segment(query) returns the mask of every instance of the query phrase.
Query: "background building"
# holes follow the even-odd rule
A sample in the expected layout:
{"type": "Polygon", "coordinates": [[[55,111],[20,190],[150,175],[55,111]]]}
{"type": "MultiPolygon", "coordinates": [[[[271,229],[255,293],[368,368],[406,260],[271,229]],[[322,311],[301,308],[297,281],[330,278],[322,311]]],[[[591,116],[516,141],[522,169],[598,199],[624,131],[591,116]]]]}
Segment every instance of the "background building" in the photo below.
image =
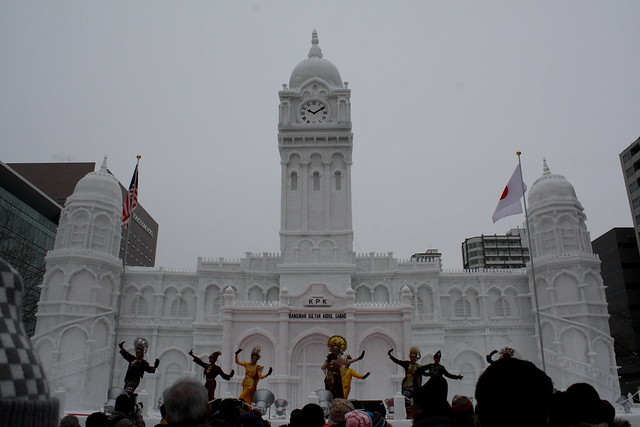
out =
{"type": "MultiPolygon", "coordinates": [[[[65,163],[8,163],[10,167],[52,199],[64,207],[68,197],[73,193],[75,187],[79,180],[89,173],[96,170],[96,162],[69,162],[65,163]]],[[[132,219],[129,225],[128,245],[125,264],[131,266],[155,266],[155,261],[157,242],[158,224],[145,209],[143,205],[139,204],[132,214],[132,219]]],[[[127,233],[123,227],[119,258],[124,258],[125,246],[127,239],[127,233]]],[[[120,183],[123,199],[128,189],[120,183]]]]}
{"type": "Polygon", "coordinates": [[[622,228],[614,228],[595,239],[592,243],[594,253],[598,254],[601,260],[601,268],[603,281],[605,286],[608,304],[610,330],[615,341],[614,345],[617,363],[621,367],[619,371],[621,389],[623,393],[635,393],[640,385],[640,254],[638,250],[634,228],[626,227],[622,228]]]}
{"type": "Polygon", "coordinates": [[[524,229],[519,228],[515,228],[503,235],[484,235],[468,238],[462,243],[462,251],[463,267],[466,269],[486,268],[491,269],[513,269],[524,268],[529,260],[529,250],[524,229]]]}
{"type": "Polygon", "coordinates": [[[619,155],[623,172],[623,174],[634,226],[637,245],[640,249],[640,159],[640,138],[639,138],[623,151],[619,155]]]}
{"type": "MultiPolygon", "coordinates": [[[[19,271],[24,281],[23,317],[28,335],[32,336],[35,330],[37,306],[40,295],[40,288],[45,270],[45,255],[53,248],[61,211],[81,178],[95,170],[95,162],[72,163],[13,163],[7,164],[0,162],[0,255],[19,271]]],[[[126,256],[126,264],[134,266],[154,266],[157,241],[158,224],[140,204],[133,212],[133,219],[130,223],[129,247],[126,256]]],[[[123,230],[119,258],[124,258],[126,232],[123,230]]],[[[126,193],[125,187],[120,184],[122,195],[126,193]]]]}
{"type": "Polygon", "coordinates": [[[48,251],[53,249],[58,222],[62,206],[52,199],[6,164],[0,162],[0,256],[8,262],[21,274],[24,284],[22,307],[24,324],[29,336],[33,335],[35,329],[37,306],[40,295],[40,286],[45,270],[45,257],[48,251]]]}

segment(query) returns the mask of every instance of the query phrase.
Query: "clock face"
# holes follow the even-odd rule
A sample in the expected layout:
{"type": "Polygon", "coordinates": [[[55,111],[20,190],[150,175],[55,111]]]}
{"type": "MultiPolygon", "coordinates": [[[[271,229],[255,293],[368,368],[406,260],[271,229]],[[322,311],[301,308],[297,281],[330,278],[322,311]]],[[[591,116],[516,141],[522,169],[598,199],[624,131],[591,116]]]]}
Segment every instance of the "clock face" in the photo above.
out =
{"type": "Polygon", "coordinates": [[[301,104],[299,110],[299,114],[300,118],[303,123],[325,123],[329,116],[328,107],[324,102],[317,100],[307,100],[301,104]]]}

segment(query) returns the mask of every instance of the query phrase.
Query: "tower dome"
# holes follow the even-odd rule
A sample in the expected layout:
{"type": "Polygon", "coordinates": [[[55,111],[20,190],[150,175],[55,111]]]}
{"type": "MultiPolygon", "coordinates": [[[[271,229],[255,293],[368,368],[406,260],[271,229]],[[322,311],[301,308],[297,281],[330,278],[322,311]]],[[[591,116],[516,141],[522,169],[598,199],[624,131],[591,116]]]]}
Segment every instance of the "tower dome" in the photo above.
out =
{"type": "Polygon", "coordinates": [[[343,83],[339,72],[335,65],[329,61],[323,58],[322,52],[318,45],[319,44],[317,33],[314,29],[312,36],[312,46],[308,55],[308,59],[303,60],[296,66],[292,72],[289,83],[289,88],[299,88],[308,80],[315,77],[322,79],[331,87],[342,87],[343,83]]]}
{"type": "Polygon", "coordinates": [[[551,173],[545,159],[543,162],[543,175],[534,182],[528,196],[528,201],[531,208],[538,206],[544,202],[559,201],[577,201],[576,193],[574,188],[564,176],[551,173]]]}
{"type": "Polygon", "coordinates": [[[122,201],[122,193],[117,179],[107,171],[106,156],[99,171],[89,173],[79,180],[71,197],[76,198],[93,198],[97,197],[101,199],[112,201],[117,205],[121,205],[122,201]]]}

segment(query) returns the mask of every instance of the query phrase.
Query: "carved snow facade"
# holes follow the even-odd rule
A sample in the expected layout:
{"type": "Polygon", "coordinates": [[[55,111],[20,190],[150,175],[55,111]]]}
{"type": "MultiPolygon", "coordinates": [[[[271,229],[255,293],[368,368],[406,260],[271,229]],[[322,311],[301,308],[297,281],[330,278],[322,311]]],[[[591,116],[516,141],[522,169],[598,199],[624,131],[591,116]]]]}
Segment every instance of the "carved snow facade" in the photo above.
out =
{"type": "MultiPolygon", "coordinates": [[[[593,384],[605,399],[620,395],[599,260],[591,251],[583,210],[571,185],[563,177],[551,174],[545,164],[544,174],[530,189],[531,236],[542,336],[539,340],[531,267],[521,270],[470,271],[442,271],[439,257],[401,261],[389,253],[354,254],[351,215],[351,173],[353,136],[351,132],[350,91],[333,64],[322,58],[314,32],[309,58],[300,63],[280,93],[278,144],[281,156],[281,253],[248,253],[240,260],[198,258],[196,271],[179,271],[163,268],[127,268],[123,271],[117,253],[120,231],[121,194],[116,181],[104,167],[82,179],[63,212],[55,248],[48,256],[34,341],[53,388],[66,396],[66,409],[99,409],[110,386],[122,386],[127,363],[115,352],[117,342],[126,340],[128,348],[139,335],[150,341],[147,359],[161,358],[157,373],[146,375],[137,391],[148,408],[156,405],[164,389],[181,376],[201,377],[201,371],[186,353],[192,348],[200,355],[223,351],[218,363],[228,373],[233,367],[233,351],[243,347],[242,361],[254,345],[262,346],[261,364],[274,369],[274,374],[258,384],[300,408],[313,391],[324,388],[322,370],[328,337],[338,334],[346,338],[350,355],[366,350],[366,357],[354,367],[360,372],[373,372],[367,380],[353,382],[352,399],[381,399],[393,396],[400,388],[403,372],[386,357],[391,347],[398,358],[408,358],[407,349],[413,344],[422,350],[424,364],[430,362],[433,353],[442,349],[442,362],[450,372],[464,374],[463,381],[449,381],[449,394],[473,395],[476,380],[486,366],[485,355],[493,349],[511,346],[519,356],[541,364],[540,341],[543,345],[547,370],[559,389],[579,381],[593,384]],[[327,117],[308,124],[305,118],[325,112],[327,117]]],[[[240,394],[242,371],[229,382],[218,381],[219,396],[240,394]]]]}

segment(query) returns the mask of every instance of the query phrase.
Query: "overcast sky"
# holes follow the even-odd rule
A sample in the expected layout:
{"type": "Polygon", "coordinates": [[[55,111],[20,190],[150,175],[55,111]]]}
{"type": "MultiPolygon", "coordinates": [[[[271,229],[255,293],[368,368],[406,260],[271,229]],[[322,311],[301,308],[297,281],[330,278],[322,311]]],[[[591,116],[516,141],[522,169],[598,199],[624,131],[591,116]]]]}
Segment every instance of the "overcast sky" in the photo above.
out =
{"type": "Polygon", "coordinates": [[[522,151],[523,175],[529,188],[542,173],[542,159],[546,158],[552,172],[564,175],[574,186],[587,214],[587,225],[593,239],[612,228],[632,225],[618,154],[640,136],[640,1],[333,1],[282,0],[278,1],[80,1],[4,0],[0,2],[0,160],[5,162],[100,161],[107,154],[109,167],[121,182],[128,186],[138,153],[142,155],[140,166],[140,201],[160,225],[157,264],[165,267],[195,269],[197,258],[241,258],[245,252],[279,252],[281,164],[277,147],[278,92],[310,50],[312,29],[317,29],[324,58],[335,64],[351,89],[354,141],[352,175],[354,249],[359,253],[392,251],[400,260],[432,247],[442,250],[445,269],[462,268],[460,245],[466,237],[504,232],[525,222],[522,214],[491,223],[497,200],[517,164],[516,150],[522,151]]]}

